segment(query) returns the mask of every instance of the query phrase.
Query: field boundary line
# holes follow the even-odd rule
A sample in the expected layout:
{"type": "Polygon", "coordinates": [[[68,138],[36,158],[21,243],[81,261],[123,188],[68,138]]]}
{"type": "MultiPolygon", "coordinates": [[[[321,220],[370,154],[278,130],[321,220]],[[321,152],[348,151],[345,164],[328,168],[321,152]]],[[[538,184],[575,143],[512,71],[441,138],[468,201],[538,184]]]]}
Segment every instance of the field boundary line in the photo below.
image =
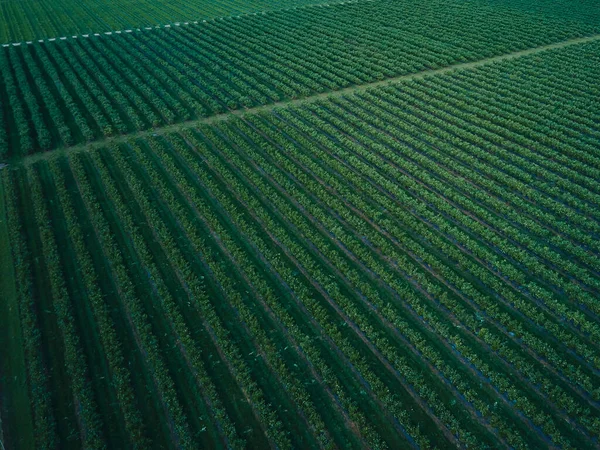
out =
{"type": "Polygon", "coordinates": [[[2,47],[29,45],[36,43],[40,43],[60,41],[65,41],[71,39],[110,36],[139,32],[150,31],[158,29],[166,29],[176,27],[194,25],[225,20],[233,20],[251,16],[267,15],[284,11],[302,10],[310,8],[330,7],[348,4],[355,4],[373,2],[379,0],[334,0],[321,3],[317,3],[274,9],[268,9],[261,11],[257,11],[200,19],[189,19],[157,25],[143,25],[133,26],[119,30],[109,30],[75,34],[76,35],[67,34],[60,36],[40,38],[28,40],[1,43],[2,47]]]}
{"type": "Polygon", "coordinates": [[[600,41],[600,34],[577,38],[527,49],[474,61],[456,64],[437,69],[431,69],[359,85],[354,85],[334,91],[330,91],[296,99],[286,100],[250,108],[232,110],[228,112],[151,129],[116,136],[84,144],[60,148],[27,156],[19,160],[12,161],[13,164],[22,164],[27,166],[42,160],[48,160],[68,154],[91,150],[109,145],[122,143],[135,139],[166,134],[189,128],[202,124],[209,124],[226,120],[230,118],[270,111],[278,108],[311,103],[323,99],[340,97],[369,89],[442,74],[453,71],[466,70],[508,60],[515,59],[543,52],[591,42],[600,41]]]}

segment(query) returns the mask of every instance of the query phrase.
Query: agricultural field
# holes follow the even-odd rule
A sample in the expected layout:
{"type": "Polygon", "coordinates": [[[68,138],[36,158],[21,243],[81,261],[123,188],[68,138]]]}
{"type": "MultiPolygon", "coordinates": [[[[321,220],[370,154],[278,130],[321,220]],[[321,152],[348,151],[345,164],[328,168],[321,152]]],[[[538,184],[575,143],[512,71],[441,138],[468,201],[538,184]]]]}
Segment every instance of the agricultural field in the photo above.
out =
{"type": "MultiPolygon", "coordinates": [[[[29,26],[13,15],[13,24],[46,33],[41,42],[0,47],[0,318],[0,440],[3,449],[451,449],[594,449],[600,444],[600,23],[596,21],[598,2],[587,2],[569,16],[568,2],[375,0],[317,5],[289,2],[264,14],[236,16],[242,1],[155,4],[156,10],[144,9],[147,19],[168,25],[178,20],[172,8],[217,20],[106,35],[59,39],[30,13],[29,26]]],[[[113,9],[136,12],[116,2],[97,1],[98,17],[110,24],[113,9]]],[[[71,8],[70,1],[45,3],[22,2],[20,8],[71,8]]],[[[248,13],[275,2],[243,2],[248,13]]]]}

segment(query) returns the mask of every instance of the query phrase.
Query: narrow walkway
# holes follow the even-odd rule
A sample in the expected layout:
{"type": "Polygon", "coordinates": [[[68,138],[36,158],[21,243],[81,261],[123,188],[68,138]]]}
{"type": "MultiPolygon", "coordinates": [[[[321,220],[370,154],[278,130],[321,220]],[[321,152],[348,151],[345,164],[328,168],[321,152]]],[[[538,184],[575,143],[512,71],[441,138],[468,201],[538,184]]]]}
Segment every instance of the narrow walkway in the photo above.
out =
{"type": "Polygon", "coordinates": [[[437,75],[452,71],[474,68],[497,62],[503,61],[579,44],[600,41],[600,34],[588,37],[578,38],[488,58],[471,62],[457,64],[438,69],[428,70],[411,74],[404,75],[366,84],[352,86],[335,91],[317,94],[299,99],[283,101],[247,109],[240,109],[204,118],[191,120],[154,129],[131,133],[89,143],[66,148],[61,148],[28,156],[17,162],[25,165],[29,165],[39,161],[59,157],[69,153],[78,152],[124,142],[131,139],[142,138],[154,135],[167,134],[179,130],[193,127],[199,124],[208,124],[224,120],[236,116],[270,111],[276,108],[304,104],[327,98],[341,97],[355,92],[408,80],[418,79],[433,75],[437,75]]]}

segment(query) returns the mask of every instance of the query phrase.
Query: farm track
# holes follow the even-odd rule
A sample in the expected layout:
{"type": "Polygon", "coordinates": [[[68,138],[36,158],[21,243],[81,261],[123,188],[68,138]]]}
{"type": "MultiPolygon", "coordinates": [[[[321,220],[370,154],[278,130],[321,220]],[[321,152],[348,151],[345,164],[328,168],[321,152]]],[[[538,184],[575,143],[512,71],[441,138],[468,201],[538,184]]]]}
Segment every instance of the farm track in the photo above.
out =
{"type": "Polygon", "coordinates": [[[57,149],[42,153],[38,153],[22,158],[13,158],[11,164],[22,164],[27,166],[43,160],[49,160],[72,154],[96,149],[110,145],[123,143],[133,139],[138,139],[158,135],[163,135],[184,129],[193,128],[202,124],[211,124],[220,122],[235,116],[268,112],[279,108],[312,103],[329,98],[342,97],[353,93],[406,81],[416,80],[453,71],[466,70],[540,53],[559,49],[575,45],[593,42],[600,40],[600,34],[577,38],[492,57],[470,62],[456,64],[438,69],[428,70],[369,83],[352,86],[334,91],[321,93],[297,99],[281,101],[256,107],[232,110],[226,113],[218,114],[208,117],[186,121],[149,130],[145,130],[69,147],[57,149]]]}

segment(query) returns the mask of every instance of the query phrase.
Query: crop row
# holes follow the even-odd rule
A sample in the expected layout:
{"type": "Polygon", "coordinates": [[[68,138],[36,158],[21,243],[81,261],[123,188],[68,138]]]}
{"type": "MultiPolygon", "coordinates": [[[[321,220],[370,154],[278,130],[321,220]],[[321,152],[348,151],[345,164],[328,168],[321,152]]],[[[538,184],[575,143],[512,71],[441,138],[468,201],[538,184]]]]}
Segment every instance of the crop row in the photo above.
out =
{"type": "MultiPolygon", "coordinates": [[[[353,148],[349,142],[344,141],[337,144],[333,143],[332,151],[334,148],[338,152],[340,151],[339,148],[351,148],[356,151],[358,151],[358,148],[353,148]]],[[[475,292],[472,292],[472,288],[463,282],[458,285],[461,289],[465,290],[465,292],[469,292],[469,296],[475,295],[475,292]]],[[[287,134],[287,129],[280,123],[276,126],[278,127],[273,127],[273,133],[281,134],[283,129],[287,134]]],[[[441,275],[450,279],[451,272],[444,270],[444,266],[439,266],[438,270],[439,270],[441,275]]],[[[305,132],[308,135],[314,134],[314,121],[310,127],[305,127],[305,132]]],[[[340,201],[333,198],[327,201],[324,201],[324,204],[331,205],[337,205],[340,201]]],[[[340,177],[341,180],[346,180],[355,178],[357,174],[344,174],[344,177],[340,177]]],[[[340,156],[340,161],[352,161],[352,155],[346,155],[344,156],[340,156]]],[[[380,243],[376,243],[379,241],[375,241],[374,245],[376,245],[380,248],[387,247],[385,241],[381,241],[380,243]]],[[[527,361],[531,356],[526,349],[526,353],[524,354],[525,358],[521,357],[520,362],[527,361]]],[[[394,229],[394,231],[390,233],[394,236],[402,232],[401,229],[394,229]]],[[[340,229],[336,228],[335,235],[336,239],[340,239],[340,229]]],[[[366,239],[367,237],[364,232],[362,228],[359,235],[362,239],[366,239]]],[[[317,157],[319,161],[325,160],[326,155],[320,154],[317,157]]],[[[397,261],[401,261],[400,255],[394,254],[393,259],[397,261]]],[[[351,188],[358,190],[365,189],[361,186],[356,185],[351,188]]],[[[460,292],[456,292],[455,288],[454,292],[459,295],[465,300],[469,298],[464,296],[464,294],[461,295],[460,292]]],[[[285,166],[285,170],[291,172],[292,170],[292,166],[285,166]]],[[[350,242],[343,241],[346,248],[350,248],[350,242]]],[[[506,336],[509,337],[515,335],[511,331],[510,333],[505,331],[506,336]]],[[[423,258],[426,256],[423,254],[417,254],[417,262],[419,258],[423,258]]],[[[285,147],[286,149],[286,153],[290,153],[291,149],[289,145],[285,147]]],[[[407,262],[401,262],[403,263],[398,262],[399,265],[403,267],[407,264],[410,264],[407,262]]],[[[264,144],[258,144],[259,141],[255,141],[257,147],[264,147],[264,144]]],[[[345,215],[338,211],[337,216],[341,215],[343,217],[353,217],[345,215]]],[[[366,254],[360,254],[359,259],[364,260],[366,254]]],[[[260,166],[264,171],[265,164],[262,160],[260,166]]],[[[428,263],[430,266],[433,262],[430,256],[428,259],[428,263]]],[[[304,149],[310,148],[307,143],[301,147],[304,149]]],[[[584,408],[586,406],[588,400],[584,400],[582,404],[584,408]]],[[[325,183],[329,184],[329,178],[325,178],[327,179],[322,183],[325,185],[325,183]]],[[[594,383],[588,383],[589,388],[591,389],[594,383]]],[[[594,424],[593,415],[589,417],[593,421],[589,424],[594,424]]],[[[302,185],[306,187],[306,181],[302,180],[302,185]]],[[[294,193],[294,197],[298,198],[300,194],[294,193]]],[[[560,382],[562,386],[566,385],[562,379],[560,382]]],[[[484,315],[476,314],[483,320],[484,315]]],[[[411,272],[412,277],[416,276],[415,272],[411,272]]],[[[353,192],[351,191],[343,191],[344,195],[348,192],[353,192]]],[[[390,209],[392,208],[392,204],[389,204],[388,208],[390,209]]],[[[446,248],[449,246],[446,244],[441,248],[446,248]]],[[[584,393],[582,398],[586,399],[586,394],[584,393]]],[[[377,214],[376,210],[370,214],[377,214]]],[[[374,217],[380,216],[382,214],[380,213],[374,217]]],[[[386,253],[391,251],[386,249],[386,253]]],[[[429,269],[426,265],[424,269],[429,269]]],[[[256,159],[256,156],[253,156],[253,159],[256,159]]],[[[463,316],[465,319],[469,316],[463,316]]],[[[497,282],[494,287],[498,286],[497,282]]],[[[331,228],[333,224],[328,226],[331,228]]],[[[434,289],[433,285],[430,289],[434,289]]],[[[471,318],[468,322],[472,322],[471,318]]],[[[532,340],[533,343],[538,342],[532,340]]],[[[281,151],[277,154],[282,154],[281,151]]],[[[461,263],[462,266],[466,263],[461,263]]],[[[476,327],[479,329],[480,325],[476,327]]],[[[594,427],[598,425],[591,425],[594,427]]],[[[461,279],[457,279],[457,283],[458,281],[461,279]]],[[[439,294],[441,295],[441,291],[439,294]]],[[[568,400],[570,402],[572,401],[568,400]]]]}
{"type": "MultiPolygon", "coordinates": [[[[159,25],[256,13],[268,13],[283,9],[294,9],[298,7],[318,7],[325,2],[328,7],[337,7],[336,3],[348,4],[362,2],[327,2],[315,0],[289,0],[276,2],[272,0],[230,1],[221,0],[209,2],[205,0],[192,3],[183,3],[175,5],[164,0],[152,2],[141,2],[96,0],[84,3],[74,0],[58,2],[41,2],[33,0],[5,1],[0,4],[0,43],[25,41],[51,37],[70,36],[76,34],[102,32],[159,25]]],[[[449,8],[479,9],[486,8],[487,14],[500,11],[511,16],[529,16],[532,23],[570,20],[574,24],[590,26],[598,26],[598,13],[594,4],[582,4],[574,11],[566,0],[537,2],[533,8],[530,1],[516,0],[503,0],[501,6],[475,2],[465,5],[455,2],[442,4],[449,8]]],[[[401,4],[405,7],[414,5],[413,0],[404,0],[401,4]]],[[[439,7],[442,2],[433,2],[424,7],[439,7]]],[[[326,8],[318,8],[319,14],[326,8]]]]}
{"type": "MultiPolygon", "coordinates": [[[[141,388],[148,389],[156,414],[166,415],[158,421],[159,426],[151,431],[151,439],[160,441],[162,432],[168,441],[187,447],[194,446],[208,427],[216,427],[216,436],[225,433],[223,439],[231,445],[237,446],[234,428],[226,427],[227,416],[217,412],[206,422],[197,424],[192,422],[199,420],[202,404],[219,405],[219,397],[209,399],[211,378],[202,378],[201,356],[193,356],[201,333],[194,330],[196,340],[190,340],[185,322],[197,329],[199,319],[206,322],[206,332],[216,347],[212,358],[220,356],[235,384],[248,400],[251,410],[258,420],[257,429],[247,429],[252,419],[238,411],[237,424],[240,434],[263,433],[279,447],[287,447],[291,444],[285,435],[276,431],[281,425],[263,401],[262,396],[267,396],[271,404],[291,404],[285,412],[279,411],[285,418],[286,429],[297,430],[290,436],[294,445],[327,446],[328,434],[335,435],[338,445],[346,445],[349,438],[348,433],[340,433],[336,428],[345,421],[336,418],[339,414],[360,425],[361,435],[357,440],[368,439],[373,446],[379,446],[380,439],[375,432],[370,432],[366,420],[357,409],[357,404],[368,405],[358,392],[362,377],[345,379],[341,367],[329,368],[337,354],[323,344],[311,344],[311,340],[295,331],[296,338],[304,341],[301,349],[285,328],[281,329],[282,337],[276,344],[281,347],[287,342],[294,345],[293,356],[287,353],[281,361],[266,332],[272,329],[256,319],[259,310],[245,310],[248,296],[241,296],[222,265],[210,255],[210,248],[199,253],[179,250],[180,243],[168,235],[175,222],[165,222],[163,213],[142,196],[155,189],[169,204],[168,214],[176,214],[187,231],[190,240],[184,248],[207,245],[194,231],[196,226],[186,224],[184,211],[177,207],[178,198],[167,195],[172,188],[159,184],[160,175],[152,170],[152,164],[138,147],[136,158],[145,160],[144,170],[156,180],[155,188],[138,182],[145,177],[115,150],[110,154],[93,154],[92,158],[76,157],[67,163],[63,160],[51,163],[51,168],[44,163],[31,169],[23,183],[33,186],[32,198],[36,206],[36,223],[40,230],[39,239],[43,247],[54,248],[59,257],[45,255],[44,267],[54,267],[53,272],[47,275],[55,285],[64,286],[65,292],[53,292],[50,297],[59,311],[70,312],[70,324],[76,322],[83,342],[96,327],[96,337],[89,342],[89,346],[107,347],[105,353],[88,350],[90,376],[74,371],[62,384],[64,390],[74,389],[79,383],[89,387],[85,411],[101,410],[112,394],[116,396],[126,424],[113,423],[113,414],[105,412],[101,415],[105,427],[123,427],[120,432],[137,447],[142,447],[151,425],[144,427],[142,422],[148,420],[149,410],[141,406],[139,413],[134,405],[142,405],[141,388]],[[322,383],[307,383],[309,391],[317,390],[311,398],[301,383],[289,371],[298,372],[302,366],[291,361],[306,357],[310,353],[311,378],[325,377],[335,394],[330,397],[343,403],[329,411],[335,416],[329,417],[331,432],[326,429],[320,414],[311,403],[317,399],[322,400],[322,383]],[[142,373],[142,380],[128,379],[126,372],[121,379],[114,361],[118,361],[120,345],[132,344],[143,357],[138,375],[142,373]],[[99,289],[97,282],[115,284],[116,291],[106,301],[117,302],[118,313],[126,324],[125,330],[106,320],[106,309],[98,298],[91,295],[99,289]],[[91,252],[98,249],[81,247],[82,240],[91,239],[78,230],[77,212],[70,205],[69,196],[84,207],[82,219],[91,221],[95,243],[90,242],[89,247],[100,245],[100,261],[90,261],[91,252]],[[43,200],[39,193],[40,179],[44,180],[44,187],[48,200],[47,205],[56,205],[57,211],[53,216],[58,223],[64,215],[69,227],[44,225],[43,200]],[[88,380],[99,378],[97,361],[107,357],[108,375],[115,380],[94,396],[88,380]],[[204,276],[189,270],[189,263],[197,270],[198,265],[185,259],[204,253],[207,267],[200,272],[210,277],[206,289],[216,291],[216,298],[209,297],[201,281],[204,276]],[[151,240],[132,222],[135,214],[149,221],[160,248],[152,249],[151,240]],[[91,323],[91,331],[83,327],[83,317],[73,310],[92,308],[97,315],[97,323],[91,323]],[[82,268],[83,274],[71,273],[69,249],[76,249],[75,256],[80,261],[88,261],[82,268]],[[104,270],[98,265],[103,263],[110,272],[107,279],[98,280],[93,273],[104,270]],[[122,338],[120,344],[115,336],[115,330],[122,334],[129,331],[134,338],[128,343],[122,338]],[[130,201],[126,207],[122,199],[125,194],[135,193],[136,207],[130,201]],[[297,408],[301,408],[300,417],[305,416],[309,426],[297,425],[297,408]],[[60,251],[51,245],[58,237],[65,245],[60,251]],[[193,394],[190,377],[202,386],[193,394]],[[72,189],[76,186],[78,194],[68,192],[63,183],[69,183],[72,189]],[[147,271],[151,279],[147,281],[135,272],[147,271]],[[252,378],[263,384],[262,395],[252,378]],[[180,358],[173,356],[172,348],[179,348],[180,358]],[[124,232],[131,239],[130,243],[122,241],[124,232]],[[356,389],[348,391],[348,383],[357,385],[356,389]],[[243,346],[243,359],[236,346],[243,346]],[[327,352],[327,360],[321,357],[319,352],[327,352]],[[217,298],[228,299],[230,306],[217,298]],[[164,365],[163,360],[169,360],[169,369],[164,365]],[[71,298],[71,305],[61,303],[71,298]],[[119,251],[113,241],[120,242],[119,251]],[[128,254],[124,260],[121,252],[128,254]],[[187,319],[181,311],[186,311],[187,319]]],[[[81,411],[76,408],[71,413],[80,430],[75,434],[91,440],[99,428],[95,421],[86,422],[80,417],[81,411]]],[[[227,242],[225,231],[219,230],[217,221],[213,225],[227,246],[226,253],[234,252],[236,258],[244,258],[244,252],[236,251],[235,242],[227,242]]],[[[252,274],[245,272],[256,284],[247,284],[246,289],[259,289],[268,295],[268,286],[261,287],[259,273],[252,274]]],[[[232,385],[220,390],[230,396],[237,390],[232,385]]],[[[371,380],[370,370],[366,366],[361,369],[361,374],[371,380]]],[[[89,441],[84,445],[94,447],[101,446],[100,441],[89,441]]],[[[85,365],[86,358],[80,350],[79,363],[85,365]]],[[[54,369],[54,361],[48,358],[49,370],[54,369]]],[[[355,355],[346,343],[344,352],[355,355]]],[[[207,210],[201,217],[205,220],[211,219],[207,210]]],[[[59,428],[67,428],[61,415],[59,428]]],[[[271,294],[269,302],[276,302],[278,297],[271,294]]],[[[209,345],[202,344],[203,352],[209,352],[209,345]]],[[[70,438],[61,432],[60,441],[70,438]]],[[[286,314],[286,310],[279,306],[279,314],[286,314]]],[[[228,398],[229,405],[235,405],[235,399],[228,398]]],[[[212,380],[223,383],[214,373],[212,380]]],[[[378,409],[371,405],[371,413],[376,414],[378,409]]],[[[116,435],[110,434],[108,439],[119,439],[116,435]]],[[[67,325],[59,322],[61,328],[70,329],[67,325]]],[[[254,437],[256,446],[261,437],[254,437]]],[[[42,332],[42,338],[47,339],[48,335],[42,332]]],[[[35,404],[35,413],[41,413],[35,404]]],[[[355,364],[365,365],[358,359],[355,364]]],[[[345,341],[340,337],[342,346],[345,341]]]]}
{"type": "MultiPolygon", "coordinates": [[[[17,281],[27,378],[37,449],[72,444],[88,448],[130,447],[227,448],[419,448],[468,446],[472,448],[594,447],[600,434],[600,355],[597,299],[600,294],[598,185],[598,87],[597,43],[589,43],[493,65],[380,87],[259,114],[250,114],[98,149],[91,149],[5,170],[3,180],[17,281]],[[543,123],[533,114],[541,104],[568,106],[545,111],[543,123]],[[544,131],[547,123],[558,124],[549,134],[544,131]]],[[[121,80],[159,72],[149,63],[131,70],[105,60],[107,67],[88,79],[73,75],[71,103],[57,103],[57,108],[80,109],[77,93],[95,85],[96,113],[105,118],[113,104],[98,86],[112,76],[121,101],[140,113],[135,100],[155,102],[139,120],[152,122],[174,100],[160,82],[127,91],[121,80]]],[[[41,56],[8,53],[15,63],[6,92],[19,92],[26,63],[83,65],[103,61],[105,49],[90,41],[76,47],[56,47],[41,56]]],[[[109,122],[114,129],[132,126],[125,114],[109,122]]],[[[41,97],[41,88],[21,106],[30,109],[41,97]]],[[[154,48],[149,41],[139,52],[154,48]]]]}
{"type": "Polygon", "coordinates": [[[481,6],[472,10],[457,4],[428,4],[426,8],[419,4],[379,1],[275,12],[267,15],[231,18],[192,25],[107,36],[72,39],[3,48],[0,55],[1,103],[0,158],[24,155],[226,112],[371,82],[387,78],[484,58],[593,33],[589,26],[567,27],[541,20],[530,26],[527,16],[504,11],[493,11],[481,6]],[[419,12],[407,15],[407,8],[419,12]]]}
{"type": "Polygon", "coordinates": [[[94,32],[102,32],[167,24],[171,23],[267,11],[281,8],[302,6],[319,3],[315,0],[276,1],[271,0],[229,1],[221,0],[174,4],[165,0],[137,2],[126,0],[111,1],[103,0],[96,0],[83,3],[77,0],[42,2],[36,0],[10,1],[0,3],[0,43],[13,42],[94,32]]]}
{"type": "Polygon", "coordinates": [[[498,3],[505,7],[509,7],[513,9],[541,14],[548,18],[562,18],[567,17],[573,21],[578,21],[586,23],[599,23],[600,19],[600,11],[595,5],[591,4],[582,5],[582,7],[575,9],[572,8],[572,4],[567,0],[542,0],[534,2],[527,0],[503,0],[498,3]]]}

